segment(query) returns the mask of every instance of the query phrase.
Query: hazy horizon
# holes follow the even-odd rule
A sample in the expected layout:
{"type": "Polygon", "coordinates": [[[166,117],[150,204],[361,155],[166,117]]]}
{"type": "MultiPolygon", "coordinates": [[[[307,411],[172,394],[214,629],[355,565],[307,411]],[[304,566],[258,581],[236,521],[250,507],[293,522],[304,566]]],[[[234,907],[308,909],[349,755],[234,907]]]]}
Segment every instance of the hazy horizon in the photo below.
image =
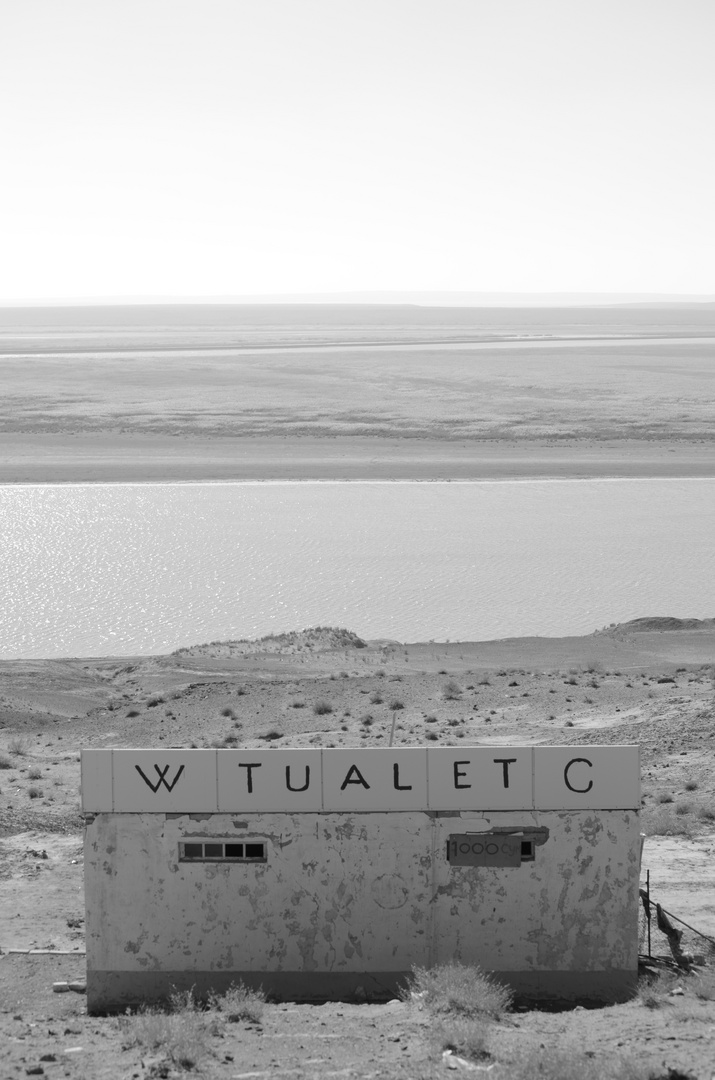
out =
{"type": "Polygon", "coordinates": [[[603,293],[543,292],[523,293],[502,293],[366,291],[362,292],[298,294],[251,294],[232,296],[219,295],[171,296],[125,296],[29,297],[6,300],[0,299],[0,308],[45,307],[199,306],[306,305],[369,305],[471,307],[558,307],[681,304],[705,305],[715,303],[715,294],[603,293]]]}

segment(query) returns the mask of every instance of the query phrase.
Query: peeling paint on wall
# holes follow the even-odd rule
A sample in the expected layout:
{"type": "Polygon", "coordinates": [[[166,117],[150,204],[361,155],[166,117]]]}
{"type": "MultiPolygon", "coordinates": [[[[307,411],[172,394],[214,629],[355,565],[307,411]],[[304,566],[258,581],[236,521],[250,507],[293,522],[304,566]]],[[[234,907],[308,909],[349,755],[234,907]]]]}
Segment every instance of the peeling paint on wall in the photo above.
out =
{"type": "Polygon", "coordinates": [[[516,986],[547,987],[559,973],[575,976],[573,984],[588,988],[588,973],[628,981],[637,969],[639,815],[635,811],[490,813],[489,828],[548,829],[548,840],[536,849],[535,861],[508,867],[451,866],[445,855],[449,834],[471,830],[473,819],[413,812],[360,814],[257,814],[239,822],[243,835],[267,844],[266,863],[180,862],[180,843],[190,837],[235,837],[234,817],[223,815],[100,814],[87,821],[85,851],[88,992],[95,1009],[113,980],[142,994],[141,973],[184,973],[201,984],[221,973],[254,974],[261,979],[321,979],[326,988],[337,976],[364,983],[365,972],[390,977],[454,958],[508,975],[516,986]]]}

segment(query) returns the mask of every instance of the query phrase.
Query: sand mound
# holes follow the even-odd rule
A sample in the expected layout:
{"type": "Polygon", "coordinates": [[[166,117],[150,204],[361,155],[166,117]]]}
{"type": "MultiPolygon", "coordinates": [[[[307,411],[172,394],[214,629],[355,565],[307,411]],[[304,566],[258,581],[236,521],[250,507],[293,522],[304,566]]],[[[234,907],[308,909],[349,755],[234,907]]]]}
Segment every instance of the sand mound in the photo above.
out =
{"type": "Polygon", "coordinates": [[[674,617],[642,617],[624,623],[620,623],[609,629],[621,631],[625,630],[631,632],[675,631],[684,630],[715,630],[715,619],[700,619],[690,618],[682,619],[674,617]]]}
{"type": "Polygon", "coordinates": [[[303,652],[324,652],[338,650],[366,648],[366,643],[353,632],[343,628],[331,627],[315,627],[279,634],[273,634],[254,640],[243,639],[223,642],[215,642],[179,649],[171,655],[176,656],[233,657],[240,656],[271,655],[291,655],[303,652]]]}

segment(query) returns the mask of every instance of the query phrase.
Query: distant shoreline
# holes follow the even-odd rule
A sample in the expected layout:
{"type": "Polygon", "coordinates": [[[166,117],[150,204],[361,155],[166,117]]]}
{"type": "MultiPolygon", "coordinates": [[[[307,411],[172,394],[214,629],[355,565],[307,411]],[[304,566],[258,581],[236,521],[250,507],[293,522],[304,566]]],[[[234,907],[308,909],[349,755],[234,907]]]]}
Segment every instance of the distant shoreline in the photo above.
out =
{"type": "Polygon", "coordinates": [[[0,433],[0,484],[125,483],[297,480],[374,481],[647,478],[715,478],[715,443],[683,443],[672,441],[607,440],[482,441],[358,436],[317,437],[313,436],[216,437],[99,433],[68,434],[0,433]]]}

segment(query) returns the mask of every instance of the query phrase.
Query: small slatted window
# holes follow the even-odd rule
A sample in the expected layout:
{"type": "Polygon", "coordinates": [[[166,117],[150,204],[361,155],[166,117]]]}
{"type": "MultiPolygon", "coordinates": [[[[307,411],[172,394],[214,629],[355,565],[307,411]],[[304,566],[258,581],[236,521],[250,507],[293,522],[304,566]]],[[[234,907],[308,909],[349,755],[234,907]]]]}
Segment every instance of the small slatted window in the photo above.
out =
{"type": "Polygon", "coordinates": [[[212,839],[199,841],[183,842],[179,843],[179,858],[181,862],[198,861],[212,861],[254,863],[265,863],[267,859],[267,846],[265,842],[253,841],[246,843],[237,843],[233,841],[212,839]]]}

